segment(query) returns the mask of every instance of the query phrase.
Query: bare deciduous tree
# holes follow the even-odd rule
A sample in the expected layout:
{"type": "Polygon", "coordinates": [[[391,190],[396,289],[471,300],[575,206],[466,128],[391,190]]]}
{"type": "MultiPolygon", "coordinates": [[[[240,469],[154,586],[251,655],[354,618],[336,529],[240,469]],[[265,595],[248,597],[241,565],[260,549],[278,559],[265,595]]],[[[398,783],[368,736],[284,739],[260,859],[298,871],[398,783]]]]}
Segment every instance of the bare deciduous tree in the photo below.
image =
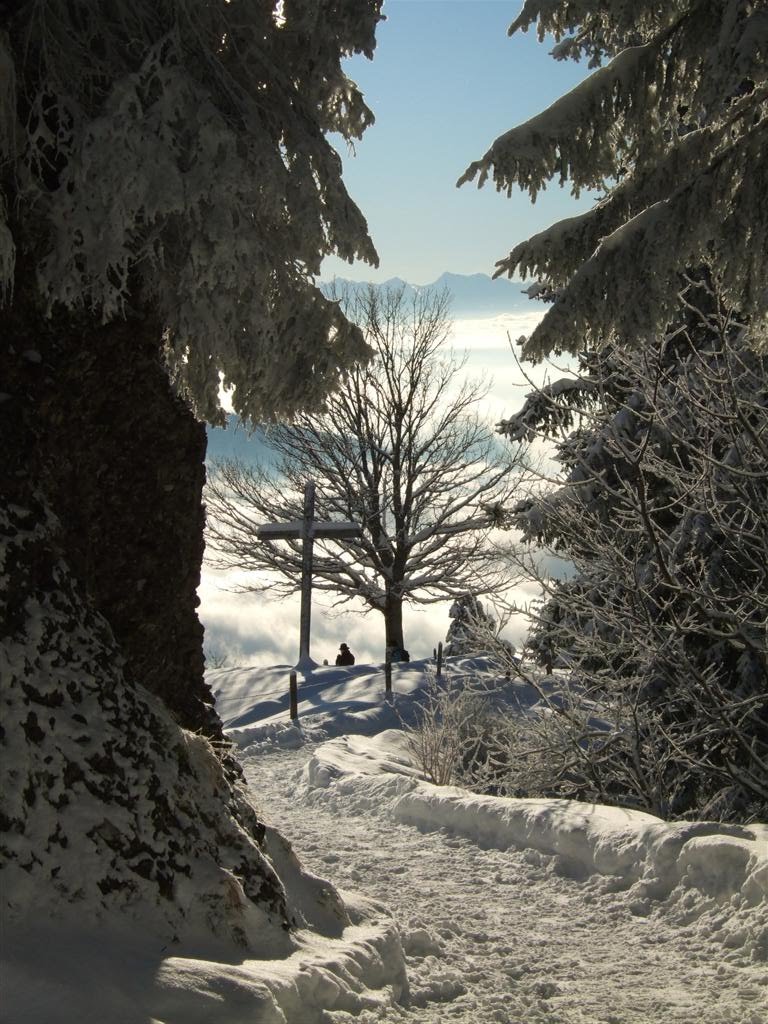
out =
{"type": "Polygon", "coordinates": [[[267,441],[277,456],[276,469],[268,470],[226,460],[216,463],[207,491],[208,535],[215,565],[252,570],[260,574],[246,590],[266,590],[284,596],[299,590],[302,561],[300,541],[259,542],[256,531],[261,523],[301,519],[303,482],[312,477],[317,485],[317,516],[324,520],[353,520],[362,526],[362,537],[342,542],[316,540],[313,588],[336,595],[337,605],[357,598],[384,616],[387,643],[403,647],[403,602],[434,603],[470,590],[481,595],[509,583],[509,570],[500,563],[489,537],[503,507],[512,498],[524,467],[521,447],[506,452],[475,410],[487,391],[485,383],[462,380],[463,362],[443,350],[449,328],[447,293],[423,292],[408,300],[402,288],[378,290],[371,287],[349,290],[340,300],[347,317],[361,325],[375,354],[369,365],[348,371],[345,385],[322,414],[306,413],[268,431],[267,441]]]}

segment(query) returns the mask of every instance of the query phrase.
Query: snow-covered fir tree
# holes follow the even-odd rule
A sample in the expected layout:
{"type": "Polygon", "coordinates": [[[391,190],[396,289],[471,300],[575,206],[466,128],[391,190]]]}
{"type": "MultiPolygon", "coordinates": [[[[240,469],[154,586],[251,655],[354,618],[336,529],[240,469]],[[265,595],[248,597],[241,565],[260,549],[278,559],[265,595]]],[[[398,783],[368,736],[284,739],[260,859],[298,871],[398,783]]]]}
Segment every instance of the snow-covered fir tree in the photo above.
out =
{"type": "Polygon", "coordinates": [[[705,262],[714,268],[722,300],[743,313],[754,347],[766,345],[768,324],[768,25],[764,3],[747,0],[677,0],[661,5],[643,0],[567,0],[526,0],[509,34],[536,25],[540,39],[550,33],[556,41],[552,54],[558,60],[587,58],[594,73],[536,117],[500,136],[481,159],[470,165],[459,182],[491,180],[509,194],[516,185],[535,198],[551,179],[601,196],[589,212],[564,220],[514,247],[498,265],[497,274],[533,275],[555,303],[522,348],[525,356],[538,359],[552,352],[578,352],[614,337],[634,347],[658,336],[677,312],[678,275],[705,262]]]}
{"type": "Polygon", "coordinates": [[[488,647],[484,642],[486,633],[495,634],[496,621],[485,609],[476,594],[468,593],[458,597],[452,604],[449,610],[449,616],[451,623],[447,632],[444,652],[446,656],[462,656],[481,653],[488,647]]]}
{"type": "MultiPolygon", "coordinates": [[[[204,425],[192,415],[217,419],[219,380],[237,387],[236,407],[245,416],[269,417],[321,404],[347,365],[368,354],[361,332],[311,282],[325,253],[376,260],[363,217],[343,187],[340,160],[325,136],[331,130],[356,139],[373,118],[340,62],[354,52],[372,55],[379,0],[229,3],[224,0],[141,0],[128,4],[24,0],[0,6],[0,381],[0,682],[2,686],[2,866],[5,921],[23,924],[44,910],[84,927],[139,922],[155,948],[203,934],[280,956],[295,948],[290,929],[300,921],[274,865],[280,861],[247,797],[235,761],[209,744],[222,734],[203,680],[202,631],[195,612],[203,543],[204,425]]],[[[338,933],[346,915],[330,889],[324,893],[293,864],[289,876],[310,887],[325,934],[338,933]]]]}
{"type": "MultiPolygon", "coordinates": [[[[614,711],[614,735],[598,737],[599,767],[594,774],[605,798],[630,797],[663,814],[764,814],[768,795],[768,559],[768,478],[766,471],[768,416],[768,367],[764,358],[747,348],[744,324],[717,301],[707,283],[698,279],[683,294],[689,305],[659,344],[631,354],[616,347],[584,362],[580,379],[555,383],[532,396],[518,415],[502,425],[509,436],[560,435],[555,451],[564,471],[563,484],[517,505],[511,519],[529,541],[544,543],[574,564],[576,576],[560,582],[543,581],[548,594],[528,641],[541,664],[569,667],[581,701],[607,702],[614,711]]],[[[583,720],[574,718],[575,731],[583,730],[583,720]]]]}
{"type": "Polygon", "coordinates": [[[559,705],[574,726],[566,741],[571,752],[585,752],[578,784],[601,798],[634,799],[665,814],[702,810],[746,815],[766,802],[766,621],[764,452],[765,367],[757,354],[766,348],[768,316],[768,22],[764,4],[742,0],[680,0],[667,4],[546,0],[527,0],[509,32],[536,27],[540,38],[553,34],[555,59],[587,58],[594,73],[538,116],[502,135],[459,181],[492,179],[500,191],[521,187],[534,198],[553,179],[599,194],[594,207],[515,246],[497,272],[535,277],[532,293],[552,302],[547,315],[521,348],[533,360],[564,351],[581,356],[582,378],[558,381],[531,398],[522,412],[500,426],[515,441],[532,431],[558,437],[565,485],[516,509],[514,519],[528,537],[550,542],[579,569],[576,577],[551,586],[531,641],[542,663],[573,666],[573,682],[613,694],[616,728],[609,739],[590,730],[587,714],[570,713],[570,696],[559,705]]]}
{"type": "Polygon", "coordinates": [[[178,379],[204,418],[219,416],[219,380],[237,388],[234,404],[241,415],[262,417],[319,404],[338,379],[341,368],[367,352],[361,335],[311,281],[326,253],[377,263],[364,218],[343,187],[340,158],[325,136],[330,131],[358,139],[374,116],[341,68],[341,58],[356,52],[372,55],[380,2],[373,0],[342,6],[327,1],[247,4],[139,0],[123,11],[82,0],[43,7],[31,1],[14,5],[1,34],[3,199],[0,203],[0,273],[4,298],[12,296],[15,256],[35,246],[39,287],[46,306],[85,309],[105,323],[149,302],[162,319],[168,358],[178,379]]]}

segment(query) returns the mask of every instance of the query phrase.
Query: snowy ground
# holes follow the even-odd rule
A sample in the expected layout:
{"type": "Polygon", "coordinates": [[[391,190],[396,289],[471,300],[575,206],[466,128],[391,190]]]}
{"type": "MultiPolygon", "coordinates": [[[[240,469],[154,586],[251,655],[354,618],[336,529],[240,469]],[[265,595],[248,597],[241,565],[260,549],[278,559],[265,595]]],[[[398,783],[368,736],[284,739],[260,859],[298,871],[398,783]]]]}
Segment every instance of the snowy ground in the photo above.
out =
{"type": "MultiPolygon", "coordinates": [[[[267,819],[288,837],[305,865],[343,890],[362,892],[390,907],[399,925],[408,971],[411,999],[404,1005],[382,1002],[354,1017],[363,1024],[375,1021],[438,1022],[549,1022],[553,1024],[647,1024],[659,1020],[689,1024],[764,1024],[768,1019],[768,827],[742,829],[706,824],[668,825],[646,814],[558,801],[504,800],[433,787],[415,778],[399,733],[378,731],[397,725],[397,711],[406,717],[425,679],[423,662],[395,668],[395,712],[383,699],[381,676],[371,667],[316,670],[300,691],[300,727],[287,722],[286,669],[221,671],[210,676],[231,736],[239,746],[253,794],[267,819]]],[[[330,1009],[324,1020],[338,1022],[353,1020],[348,1012],[330,1009]]],[[[452,673],[472,672],[472,663],[450,663],[452,673]]],[[[520,690],[519,706],[526,707],[533,697],[520,690]]],[[[488,663],[479,661],[476,670],[488,673],[488,663]]]]}
{"type": "MultiPolygon", "coordinates": [[[[154,948],[147,936],[126,927],[88,932],[79,922],[37,918],[4,937],[1,1024],[281,1024],[443,1024],[653,1024],[765,1024],[768,1020],[768,827],[731,828],[703,823],[672,825],[643,814],[564,801],[499,799],[424,783],[409,761],[399,719],[410,720],[429,674],[425,662],[393,668],[394,701],[384,701],[382,674],[373,666],[316,669],[300,686],[299,725],[288,722],[287,668],[215,671],[209,674],[229,735],[238,748],[254,799],[268,824],[267,849],[303,928],[245,959],[201,936],[198,946],[154,948]],[[342,891],[347,917],[341,920],[332,888],[342,891]],[[279,833],[288,837],[304,871],[279,833]]],[[[496,678],[487,660],[449,660],[452,681],[479,675],[496,678]]],[[[498,680],[518,713],[528,713],[536,695],[525,687],[498,680]]]]}

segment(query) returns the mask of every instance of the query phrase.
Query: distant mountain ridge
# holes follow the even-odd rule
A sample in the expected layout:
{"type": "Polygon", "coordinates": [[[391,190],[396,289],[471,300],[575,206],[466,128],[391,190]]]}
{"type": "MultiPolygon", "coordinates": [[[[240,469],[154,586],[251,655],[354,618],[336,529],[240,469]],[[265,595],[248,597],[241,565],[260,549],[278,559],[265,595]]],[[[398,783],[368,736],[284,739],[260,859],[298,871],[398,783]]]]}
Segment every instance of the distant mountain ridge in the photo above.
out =
{"type": "MultiPolygon", "coordinates": [[[[409,296],[428,289],[441,290],[445,287],[452,295],[451,314],[452,318],[491,316],[503,313],[531,310],[531,301],[523,290],[528,286],[520,281],[501,278],[494,280],[488,275],[481,273],[466,275],[444,272],[435,281],[425,285],[414,285],[397,277],[373,284],[375,288],[404,287],[409,296]]],[[[335,281],[336,285],[355,287],[363,283],[338,277],[331,281],[320,281],[320,287],[326,294],[335,281]]]]}

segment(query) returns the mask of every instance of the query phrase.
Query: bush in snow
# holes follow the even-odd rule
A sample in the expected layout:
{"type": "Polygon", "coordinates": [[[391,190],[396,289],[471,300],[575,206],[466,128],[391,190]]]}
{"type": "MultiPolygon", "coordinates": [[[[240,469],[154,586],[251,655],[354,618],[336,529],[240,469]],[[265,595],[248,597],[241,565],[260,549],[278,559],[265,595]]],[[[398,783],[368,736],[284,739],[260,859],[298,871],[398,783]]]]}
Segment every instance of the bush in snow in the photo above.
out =
{"type": "Polygon", "coordinates": [[[472,736],[476,730],[476,723],[483,713],[481,709],[482,695],[462,687],[454,688],[432,677],[425,689],[415,722],[404,725],[408,741],[408,747],[416,765],[423,773],[426,779],[436,785],[458,784],[458,779],[462,766],[467,759],[472,736]]]}
{"type": "Polygon", "coordinates": [[[442,681],[432,677],[424,691],[415,721],[404,724],[410,755],[427,780],[436,785],[457,785],[477,792],[498,795],[536,795],[545,789],[539,778],[542,770],[538,760],[539,750],[534,739],[537,727],[535,720],[512,714],[503,688],[476,678],[453,679],[448,669],[442,681]]]}
{"type": "Polygon", "coordinates": [[[713,285],[702,278],[690,282],[680,316],[661,343],[636,354],[613,349],[584,361],[582,378],[567,388],[549,387],[532,396],[519,415],[503,424],[510,435],[561,432],[556,452],[565,472],[562,485],[517,504],[511,519],[528,540],[544,543],[573,563],[575,575],[559,582],[539,576],[547,598],[536,616],[528,646],[540,663],[569,665],[575,698],[599,703],[612,728],[592,749],[576,722],[572,735],[580,750],[590,749],[595,783],[581,794],[625,800],[661,815],[761,816],[768,805],[768,481],[764,470],[768,456],[768,365],[746,346],[742,320],[720,303],[713,285]]]}

